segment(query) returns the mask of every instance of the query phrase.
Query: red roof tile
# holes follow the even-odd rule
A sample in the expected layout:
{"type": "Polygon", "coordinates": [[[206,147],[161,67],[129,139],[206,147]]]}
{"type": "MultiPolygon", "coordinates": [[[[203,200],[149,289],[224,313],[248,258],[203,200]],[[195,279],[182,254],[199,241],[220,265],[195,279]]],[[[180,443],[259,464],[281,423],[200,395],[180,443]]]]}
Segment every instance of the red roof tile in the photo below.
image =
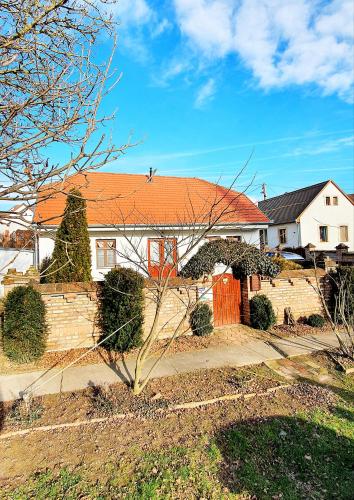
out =
{"type": "Polygon", "coordinates": [[[62,192],[56,192],[58,185],[48,185],[41,192],[40,198],[47,195],[51,189],[55,191],[54,195],[41,202],[37,206],[33,222],[40,222],[46,225],[59,225],[65,206],[66,194],[71,187],[78,187],[87,201],[87,219],[89,225],[101,225],[124,224],[138,225],[169,224],[174,225],[198,222],[205,222],[210,209],[214,204],[214,215],[223,213],[219,223],[267,223],[268,219],[248,197],[242,194],[197,178],[192,178],[161,176],[153,176],[151,183],[145,175],[94,172],[85,174],[77,174],[68,178],[62,186],[62,192]]]}

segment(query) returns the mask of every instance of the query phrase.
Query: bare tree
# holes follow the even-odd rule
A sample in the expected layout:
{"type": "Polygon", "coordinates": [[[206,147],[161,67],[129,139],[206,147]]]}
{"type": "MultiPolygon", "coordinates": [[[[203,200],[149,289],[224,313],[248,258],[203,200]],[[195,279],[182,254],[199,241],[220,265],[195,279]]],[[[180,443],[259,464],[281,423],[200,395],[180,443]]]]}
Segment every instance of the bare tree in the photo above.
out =
{"type": "Polygon", "coordinates": [[[0,0],[0,122],[1,132],[0,155],[0,202],[25,202],[24,212],[8,212],[8,219],[25,222],[24,213],[28,208],[44,201],[64,187],[61,181],[71,174],[96,169],[122,155],[130,144],[115,146],[107,136],[100,131],[105,122],[113,116],[100,116],[99,110],[102,100],[107,93],[119,80],[119,75],[111,67],[116,44],[116,26],[112,19],[104,13],[104,0],[0,0]],[[111,43],[111,53],[105,61],[100,55],[99,46],[101,42],[107,44],[111,43]],[[50,148],[60,151],[60,161],[54,163],[48,158],[50,148]],[[41,189],[45,183],[46,189],[41,189]]]}
{"type": "MultiPolygon", "coordinates": [[[[235,193],[232,189],[238,177],[238,175],[228,189],[215,185],[215,196],[199,200],[198,209],[193,205],[192,196],[179,221],[173,229],[158,227],[150,222],[147,215],[134,210],[134,218],[140,222],[134,226],[124,223],[125,218],[131,218],[132,213],[112,212],[112,220],[119,220],[123,222],[114,226],[124,241],[115,249],[120,264],[134,267],[145,276],[149,276],[149,293],[146,299],[153,303],[153,319],[136,359],[133,391],[136,396],[143,391],[156,368],[176,337],[185,334],[189,329],[188,318],[199,302],[207,297],[214,286],[218,283],[218,279],[211,281],[208,276],[204,276],[204,290],[200,291],[200,283],[187,278],[175,278],[179,271],[210,235],[218,233],[223,225],[227,225],[230,216],[237,212],[239,198],[245,193],[235,193]],[[168,326],[171,333],[160,353],[153,361],[147,372],[143,374],[146,363],[151,357],[153,347],[160,335],[168,326]],[[163,307],[170,293],[174,293],[181,302],[181,312],[170,318],[163,317],[163,307]],[[148,229],[152,240],[157,242],[155,258],[154,249],[146,250],[146,229],[148,229]],[[154,269],[154,259],[159,260],[159,265],[154,269]],[[141,233],[141,226],[144,226],[144,234],[141,233]]],[[[227,269],[238,264],[255,252],[260,252],[253,246],[240,243],[240,251],[235,259],[230,258],[220,271],[220,280],[227,269]]],[[[124,290],[117,290],[124,294],[124,290]]]]}
{"type": "Polygon", "coordinates": [[[339,354],[352,360],[354,359],[354,302],[353,291],[354,287],[353,280],[353,274],[351,268],[340,267],[327,275],[328,282],[331,287],[333,303],[331,307],[325,294],[321,282],[318,271],[317,262],[314,254],[313,259],[316,283],[315,289],[321,301],[323,309],[333,331],[337,338],[339,346],[339,354]]]}

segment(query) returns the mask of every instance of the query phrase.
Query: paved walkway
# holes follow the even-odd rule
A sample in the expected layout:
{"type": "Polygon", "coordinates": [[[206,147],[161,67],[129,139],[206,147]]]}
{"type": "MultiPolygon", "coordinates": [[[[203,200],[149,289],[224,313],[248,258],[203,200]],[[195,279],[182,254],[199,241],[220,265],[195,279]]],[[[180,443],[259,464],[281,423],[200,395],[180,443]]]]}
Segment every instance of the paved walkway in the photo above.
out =
{"type": "MultiPolygon", "coordinates": [[[[285,339],[276,339],[270,342],[250,339],[249,343],[242,345],[228,345],[196,351],[176,353],[163,359],[154,372],[154,378],[163,377],[193,371],[199,369],[250,365],[291,356],[304,354],[329,348],[338,345],[335,335],[331,333],[302,337],[296,337],[285,339]]],[[[26,390],[30,389],[36,395],[42,395],[83,389],[90,385],[99,385],[130,381],[134,372],[134,359],[130,358],[125,362],[121,362],[110,364],[96,364],[70,367],[63,372],[59,369],[55,369],[11,375],[0,375],[0,401],[8,401],[16,399],[26,390]]],[[[145,371],[149,369],[154,360],[152,359],[145,365],[145,371]]]]}

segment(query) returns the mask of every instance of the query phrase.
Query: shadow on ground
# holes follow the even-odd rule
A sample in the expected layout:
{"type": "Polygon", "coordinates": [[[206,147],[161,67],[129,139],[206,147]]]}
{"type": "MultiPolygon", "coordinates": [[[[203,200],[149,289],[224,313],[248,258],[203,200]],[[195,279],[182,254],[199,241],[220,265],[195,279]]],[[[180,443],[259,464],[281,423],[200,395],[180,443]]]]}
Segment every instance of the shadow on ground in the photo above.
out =
{"type": "Polygon", "coordinates": [[[276,417],[246,421],[224,429],[217,435],[217,443],[222,455],[224,466],[220,475],[223,484],[233,493],[247,493],[251,498],[274,499],[316,498],[341,499],[352,498],[352,486],[354,482],[354,476],[352,467],[354,455],[354,440],[339,434],[344,426],[353,426],[353,412],[343,408],[334,408],[332,414],[333,418],[327,422],[311,421],[297,417],[276,417]]]}

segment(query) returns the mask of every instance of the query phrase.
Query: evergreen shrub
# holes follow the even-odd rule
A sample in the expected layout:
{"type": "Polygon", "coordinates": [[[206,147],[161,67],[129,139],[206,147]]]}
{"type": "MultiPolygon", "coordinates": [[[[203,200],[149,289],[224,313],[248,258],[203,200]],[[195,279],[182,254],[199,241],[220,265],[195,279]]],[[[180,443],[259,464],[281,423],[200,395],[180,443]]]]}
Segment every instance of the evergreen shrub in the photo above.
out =
{"type": "Polygon", "coordinates": [[[28,363],[41,357],[45,351],[47,327],[46,324],[46,311],[44,303],[40,293],[31,286],[18,286],[9,292],[5,300],[4,309],[4,318],[2,336],[3,350],[6,356],[12,361],[19,363],[28,363]]]}
{"type": "Polygon", "coordinates": [[[311,314],[307,319],[307,324],[312,327],[316,327],[320,328],[324,326],[325,324],[325,320],[323,316],[319,314],[311,314]]]}
{"type": "Polygon", "coordinates": [[[91,281],[91,253],[86,214],[86,202],[81,193],[78,189],[72,188],[68,194],[63,217],[56,234],[54,250],[51,259],[52,264],[50,268],[50,273],[45,279],[46,282],[87,282],[91,281]]]}
{"type": "Polygon", "coordinates": [[[128,268],[118,268],[112,270],[106,274],[105,279],[101,286],[99,294],[100,306],[100,325],[102,333],[101,341],[108,335],[124,325],[119,331],[103,342],[103,346],[107,349],[120,352],[124,352],[141,345],[142,339],[144,315],[143,314],[143,294],[144,278],[137,272],[128,268]],[[126,324],[130,319],[130,323],[126,324]]]}
{"type": "Polygon", "coordinates": [[[211,334],[213,330],[212,319],[212,313],[211,309],[208,304],[204,303],[199,303],[194,309],[190,315],[190,323],[191,329],[194,335],[201,336],[206,336],[211,334]]]}
{"type": "Polygon", "coordinates": [[[269,257],[256,247],[246,243],[222,239],[218,239],[206,243],[200,247],[196,254],[193,255],[180,272],[180,275],[185,278],[199,279],[204,275],[208,275],[212,273],[216,264],[219,263],[232,268],[234,276],[237,279],[255,274],[259,274],[265,276],[274,277],[278,275],[280,271],[279,266],[269,257]]]}
{"type": "Polygon", "coordinates": [[[272,304],[269,298],[265,295],[260,294],[253,297],[250,301],[250,312],[251,326],[256,329],[263,330],[267,330],[276,323],[276,317],[273,308],[272,304]]]}

